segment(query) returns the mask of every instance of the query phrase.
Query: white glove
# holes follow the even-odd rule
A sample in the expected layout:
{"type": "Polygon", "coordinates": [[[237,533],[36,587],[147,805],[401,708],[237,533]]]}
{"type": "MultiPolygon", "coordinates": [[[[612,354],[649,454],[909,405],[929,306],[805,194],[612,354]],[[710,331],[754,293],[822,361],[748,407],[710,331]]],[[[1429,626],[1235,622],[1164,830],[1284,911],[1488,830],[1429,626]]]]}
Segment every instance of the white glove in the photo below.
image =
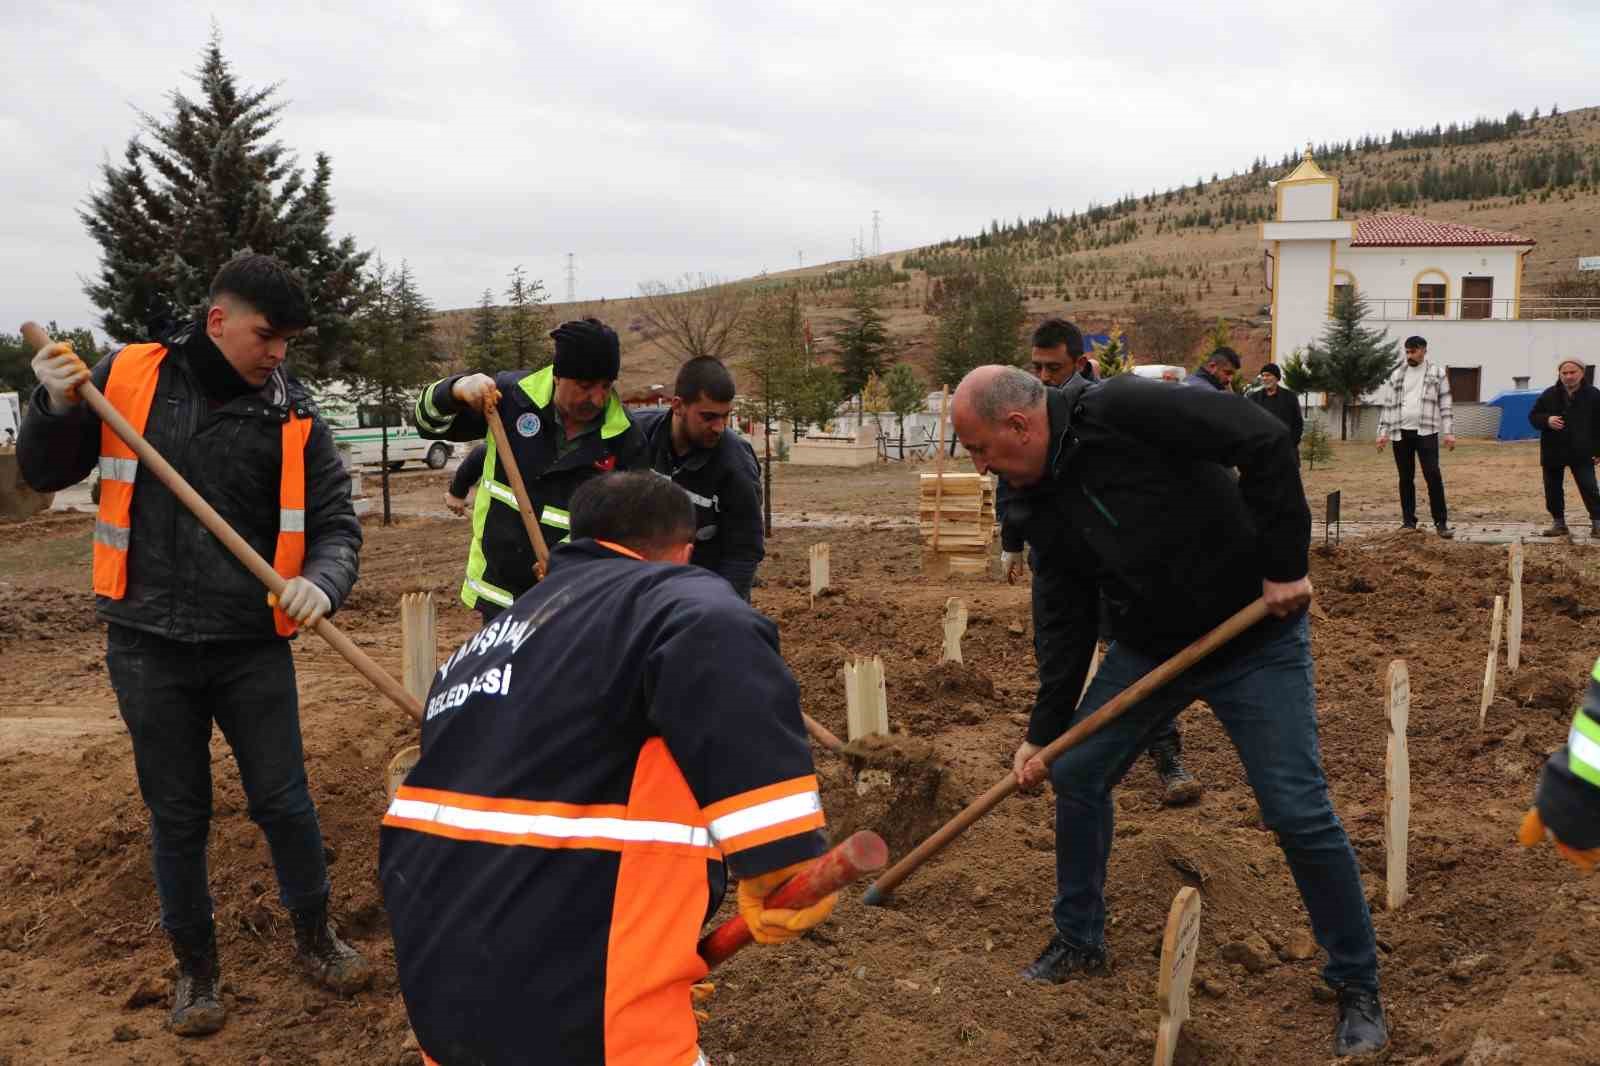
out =
{"type": "Polygon", "coordinates": [[[280,597],[268,596],[268,603],[278,607],[301,627],[311,627],[331,610],[331,600],[317,585],[301,576],[288,580],[280,597]]]}
{"type": "Polygon", "coordinates": [[[498,401],[498,392],[493,377],[480,373],[465,375],[457,380],[452,387],[451,394],[456,401],[475,410],[483,412],[486,399],[492,396],[498,401]]]}
{"type": "Polygon", "coordinates": [[[1014,584],[1022,577],[1026,564],[1026,549],[1014,552],[1002,550],[1001,559],[1002,573],[1009,584],[1014,584]]]}
{"type": "Polygon", "coordinates": [[[55,342],[39,350],[32,359],[31,366],[36,378],[44,387],[48,395],[52,411],[63,412],[81,403],[76,387],[89,380],[89,369],[67,342],[55,342]]]}

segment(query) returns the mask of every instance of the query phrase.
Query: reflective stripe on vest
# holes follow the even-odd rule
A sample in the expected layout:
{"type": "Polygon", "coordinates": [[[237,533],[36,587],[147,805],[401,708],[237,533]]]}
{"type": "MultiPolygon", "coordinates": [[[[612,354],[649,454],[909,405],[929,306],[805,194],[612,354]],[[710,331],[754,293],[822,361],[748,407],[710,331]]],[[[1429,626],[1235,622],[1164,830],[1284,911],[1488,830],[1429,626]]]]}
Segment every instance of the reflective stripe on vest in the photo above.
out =
{"type": "MultiPolygon", "coordinates": [[[[133,494],[139,466],[137,455],[107,425],[101,424],[100,499],[93,544],[93,583],[95,594],[121,600],[126,594],[133,494]]],[[[287,578],[300,575],[305,556],[305,475],[304,452],[312,427],[312,420],[291,413],[281,432],[279,531],[273,564],[275,571],[287,578]]],[[[103,392],[107,399],[140,434],[144,434],[167,349],[158,343],[125,346],[115,357],[103,392]]],[[[277,634],[287,637],[295,632],[295,624],[280,611],[273,610],[277,634]]]]}
{"type": "Polygon", "coordinates": [[[1576,713],[1568,738],[1568,767],[1574,775],[1600,788],[1600,724],[1591,719],[1581,707],[1576,713]]]}
{"type": "MultiPolygon", "coordinates": [[[[139,463],[135,452],[104,422],[101,427],[100,462],[100,494],[93,546],[93,588],[96,594],[119,600],[126,595],[127,567],[133,493],[139,463]]],[[[138,344],[125,347],[115,357],[102,393],[140,435],[144,434],[158,380],[159,368],[168,351],[161,344],[138,344]]]]}

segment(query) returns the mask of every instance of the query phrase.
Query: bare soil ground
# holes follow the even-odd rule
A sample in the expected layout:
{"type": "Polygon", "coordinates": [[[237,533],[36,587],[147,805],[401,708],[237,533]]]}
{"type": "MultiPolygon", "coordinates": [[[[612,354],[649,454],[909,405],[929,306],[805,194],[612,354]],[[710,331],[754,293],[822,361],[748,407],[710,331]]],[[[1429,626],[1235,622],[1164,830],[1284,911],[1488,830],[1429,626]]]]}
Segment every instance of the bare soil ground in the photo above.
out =
{"type": "MultiPolygon", "coordinates": [[[[413,1063],[375,871],[382,766],[414,731],[319,641],[296,642],[308,767],[333,861],[334,905],[346,934],[379,963],[375,988],[347,1002],[315,990],[293,972],[288,919],[278,905],[266,846],[250,821],[225,743],[214,744],[216,811],[211,861],[231,1021],[216,1038],[182,1042],[163,1031],[169,953],[156,923],[144,814],[103,663],[103,637],[87,587],[91,516],[49,515],[0,530],[0,891],[0,1063],[413,1063]]],[[[723,968],[703,1044],[714,1063],[1147,1063],[1153,1051],[1157,949],[1166,909],[1180,886],[1200,887],[1205,903],[1194,1010],[1177,1058],[1183,1065],[1326,1062],[1333,1008],[1314,999],[1320,958],[1282,963],[1269,951],[1261,973],[1222,960],[1222,945],[1254,936],[1281,945],[1306,927],[1296,892],[1223,732],[1199,705],[1183,717],[1189,752],[1208,793],[1196,808],[1162,810],[1153,773],[1141,762],[1122,786],[1108,892],[1115,973],[1106,980],[1039,989],[1015,976],[1046,940],[1053,882],[1052,805],[1048,796],[1014,797],[903,886],[889,908],[868,908],[847,891],[832,921],[805,941],[780,949],[750,949],[723,968]]],[[[1506,590],[1504,548],[1374,533],[1312,557],[1322,614],[1314,623],[1323,748],[1336,806],[1353,838],[1371,896],[1382,897],[1383,673],[1394,656],[1409,661],[1413,687],[1411,903],[1376,915],[1394,1043],[1377,1061],[1435,1066],[1498,1063],[1595,1063],[1600,1005],[1586,948],[1600,929],[1600,896],[1548,852],[1522,852],[1512,838],[1543,756],[1561,741],[1599,639],[1600,583],[1584,546],[1529,545],[1522,669],[1503,678],[1483,732],[1476,725],[1492,596],[1506,590]]],[[[883,655],[893,726],[932,750],[935,770],[906,791],[858,797],[845,764],[818,754],[831,826],[879,828],[898,854],[1004,772],[1031,703],[1033,664],[1026,589],[970,579],[939,585],[922,580],[914,531],[880,522],[847,530],[786,528],[771,542],[755,605],[776,619],[808,713],[845,733],[840,665],[851,654],[883,655]],[[939,666],[940,618],[947,595],[963,596],[972,612],[963,667],[939,666]],[[830,539],[835,593],[808,603],[805,549],[830,539]]],[[[453,599],[468,531],[464,520],[406,517],[388,529],[369,522],[361,583],[338,620],[369,653],[399,672],[398,596],[422,588],[438,594],[443,650],[467,637],[476,619],[453,599]]],[[[851,472],[779,470],[776,503],[783,514],[906,516],[916,489],[905,468],[851,472]]],[[[1532,450],[1486,446],[1446,461],[1458,515],[1480,507],[1487,521],[1540,516],[1532,450]]],[[[1308,480],[1314,497],[1334,486],[1377,519],[1394,514],[1391,461],[1350,448],[1308,480]]],[[[401,476],[401,499],[438,499],[441,474],[401,476]]]]}

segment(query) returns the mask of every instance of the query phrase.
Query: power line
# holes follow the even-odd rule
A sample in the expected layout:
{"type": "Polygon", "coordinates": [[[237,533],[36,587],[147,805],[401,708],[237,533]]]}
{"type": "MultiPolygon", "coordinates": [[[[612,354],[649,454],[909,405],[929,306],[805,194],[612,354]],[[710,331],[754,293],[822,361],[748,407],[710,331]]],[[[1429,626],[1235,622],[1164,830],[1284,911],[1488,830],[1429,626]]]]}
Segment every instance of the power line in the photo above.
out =
{"type": "Polygon", "coordinates": [[[877,256],[881,254],[880,235],[880,212],[876,209],[872,211],[873,226],[872,249],[872,255],[877,256]]]}

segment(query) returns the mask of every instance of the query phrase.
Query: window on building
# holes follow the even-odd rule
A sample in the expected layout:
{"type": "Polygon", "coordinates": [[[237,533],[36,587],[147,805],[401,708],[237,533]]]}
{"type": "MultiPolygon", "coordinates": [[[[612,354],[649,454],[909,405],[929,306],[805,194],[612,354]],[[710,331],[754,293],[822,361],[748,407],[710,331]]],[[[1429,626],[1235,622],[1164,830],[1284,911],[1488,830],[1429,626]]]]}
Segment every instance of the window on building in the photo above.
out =
{"type": "Polygon", "coordinates": [[[401,413],[398,409],[391,408],[385,413],[377,405],[361,405],[358,409],[358,427],[363,428],[379,428],[384,425],[395,427],[404,425],[401,413]]]}
{"type": "Polygon", "coordinates": [[[1462,403],[1474,403],[1479,401],[1480,395],[1481,368],[1464,368],[1448,367],[1447,369],[1453,402],[1462,403]]]}
{"type": "Polygon", "coordinates": [[[1415,295],[1416,313],[1419,316],[1443,316],[1446,312],[1446,286],[1444,282],[1417,283],[1415,295]]]}

